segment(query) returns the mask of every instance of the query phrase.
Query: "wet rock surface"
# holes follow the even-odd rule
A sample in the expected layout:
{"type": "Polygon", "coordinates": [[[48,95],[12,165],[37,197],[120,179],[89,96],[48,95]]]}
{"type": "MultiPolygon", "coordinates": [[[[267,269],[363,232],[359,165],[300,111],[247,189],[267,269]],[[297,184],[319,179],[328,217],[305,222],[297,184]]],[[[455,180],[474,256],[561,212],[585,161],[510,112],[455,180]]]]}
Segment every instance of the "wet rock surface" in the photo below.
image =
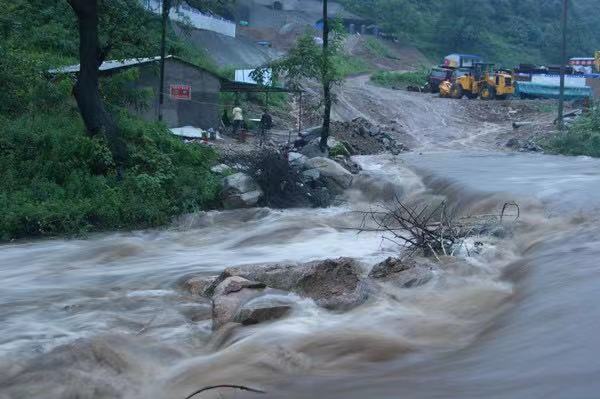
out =
{"type": "Polygon", "coordinates": [[[248,325],[279,319],[288,315],[293,309],[297,301],[297,296],[311,299],[320,307],[333,311],[346,311],[364,304],[380,283],[385,282],[404,288],[408,288],[423,285],[432,279],[434,266],[426,261],[404,260],[391,257],[372,267],[367,277],[357,260],[342,257],[299,264],[258,264],[227,268],[218,276],[210,278],[204,277],[192,277],[186,280],[184,286],[212,300],[213,330],[217,330],[229,323],[248,325]]]}
{"type": "Polygon", "coordinates": [[[263,191],[252,177],[243,173],[235,173],[235,174],[228,176],[223,179],[223,187],[221,193],[224,209],[244,208],[256,206],[263,194],[263,191]]]}
{"type": "Polygon", "coordinates": [[[329,190],[335,192],[340,192],[350,187],[352,183],[353,177],[351,173],[335,161],[328,158],[320,157],[310,158],[304,165],[307,170],[314,169],[318,170],[321,179],[329,190]]]}
{"type": "Polygon", "coordinates": [[[293,302],[290,298],[283,296],[264,295],[266,296],[256,298],[243,305],[239,310],[233,321],[246,325],[258,324],[259,323],[279,319],[287,315],[292,310],[293,302]]]}
{"type": "Polygon", "coordinates": [[[240,277],[236,276],[234,277],[229,277],[224,280],[215,288],[212,299],[212,310],[213,330],[216,330],[227,323],[233,320],[240,307],[252,299],[262,294],[265,285],[261,283],[250,281],[240,277]]]}
{"type": "Polygon", "coordinates": [[[381,281],[390,282],[398,286],[405,288],[409,288],[423,285],[430,281],[433,277],[433,265],[426,263],[419,263],[412,259],[404,260],[391,257],[374,266],[369,274],[369,277],[381,281]]]}

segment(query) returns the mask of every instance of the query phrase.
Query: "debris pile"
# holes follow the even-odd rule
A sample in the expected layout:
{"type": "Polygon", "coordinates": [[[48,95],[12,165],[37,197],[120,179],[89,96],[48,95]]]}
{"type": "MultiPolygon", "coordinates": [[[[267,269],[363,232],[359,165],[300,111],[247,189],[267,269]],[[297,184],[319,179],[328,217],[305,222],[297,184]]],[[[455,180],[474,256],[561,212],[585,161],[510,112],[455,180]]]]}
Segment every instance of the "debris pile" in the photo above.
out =
{"type": "Polygon", "coordinates": [[[349,122],[333,122],[331,126],[331,132],[332,136],[339,140],[348,144],[354,149],[354,154],[361,155],[375,154],[388,151],[395,155],[408,151],[408,147],[394,139],[390,133],[395,129],[384,126],[376,126],[363,118],[356,118],[349,122]]]}

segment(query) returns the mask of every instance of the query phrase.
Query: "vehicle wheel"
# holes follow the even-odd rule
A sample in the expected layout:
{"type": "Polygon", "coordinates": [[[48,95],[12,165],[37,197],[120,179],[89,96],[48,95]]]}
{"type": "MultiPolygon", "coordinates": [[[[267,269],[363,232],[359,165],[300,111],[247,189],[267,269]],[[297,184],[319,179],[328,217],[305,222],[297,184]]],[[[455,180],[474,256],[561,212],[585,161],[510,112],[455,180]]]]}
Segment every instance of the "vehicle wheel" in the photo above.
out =
{"type": "Polygon", "coordinates": [[[450,96],[455,99],[461,99],[463,96],[464,95],[462,86],[460,84],[456,83],[454,83],[451,87],[450,92],[450,96]]]}
{"type": "Polygon", "coordinates": [[[480,96],[482,100],[492,100],[494,99],[496,94],[495,91],[494,87],[493,87],[489,85],[484,85],[481,91],[481,95],[480,96]]]}
{"type": "Polygon", "coordinates": [[[470,92],[466,94],[467,98],[473,100],[477,99],[478,97],[478,95],[477,94],[471,93],[470,92]]]}

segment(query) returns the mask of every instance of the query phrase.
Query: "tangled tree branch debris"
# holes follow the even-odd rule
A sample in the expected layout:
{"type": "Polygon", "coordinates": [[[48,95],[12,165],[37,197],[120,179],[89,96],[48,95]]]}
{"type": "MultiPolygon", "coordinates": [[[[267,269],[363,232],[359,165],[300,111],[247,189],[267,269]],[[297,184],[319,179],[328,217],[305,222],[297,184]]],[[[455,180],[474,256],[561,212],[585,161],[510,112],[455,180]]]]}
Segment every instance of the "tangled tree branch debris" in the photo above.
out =
{"type": "Polygon", "coordinates": [[[508,202],[504,204],[500,213],[496,215],[490,214],[457,217],[448,211],[446,200],[436,205],[409,205],[396,198],[392,205],[380,205],[379,209],[360,212],[363,216],[360,226],[355,229],[359,232],[372,231],[384,233],[382,239],[406,249],[406,256],[411,256],[421,250],[424,256],[433,256],[439,261],[441,256],[454,256],[459,249],[464,247],[469,257],[470,251],[466,244],[466,238],[489,233],[495,228],[501,227],[508,210],[512,208],[516,209],[513,224],[520,218],[520,207],[514,202],[508,202]]]}

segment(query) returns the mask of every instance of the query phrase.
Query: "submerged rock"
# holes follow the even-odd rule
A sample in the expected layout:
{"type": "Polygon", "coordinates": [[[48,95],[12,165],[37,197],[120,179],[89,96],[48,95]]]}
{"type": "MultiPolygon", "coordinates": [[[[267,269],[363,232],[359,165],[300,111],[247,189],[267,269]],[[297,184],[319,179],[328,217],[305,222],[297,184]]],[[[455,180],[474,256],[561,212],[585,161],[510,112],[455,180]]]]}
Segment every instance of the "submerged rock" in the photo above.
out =
{"type": "Polygon", "coordinates": [[[407,261],[391,257],[374,266],[368,276],[375,280],[389,281],[396,285],[407,288],[423,285],[433,278],[433,273],[429,264],[419,264],[413,260],[407,261]]]}
{"type": "Polygon", "coordinates": [[[213,330],[217,330],[228,322],[232,321],[242,305],[254,298],[262,294],[265,285],[261,283],[235,276],[224,279],[214,290],[213,297],[212,310],[213,330]]]}
{"type": "Polygon", "coordinates": [[[262,297],[259,297],[243,305],[239,310],[234,319],[234,321],[242,324],[243,325],[250,325],[282,318],[290,312],[293,306],[292,300],[279,296],[266,296],[262,297]]]}

